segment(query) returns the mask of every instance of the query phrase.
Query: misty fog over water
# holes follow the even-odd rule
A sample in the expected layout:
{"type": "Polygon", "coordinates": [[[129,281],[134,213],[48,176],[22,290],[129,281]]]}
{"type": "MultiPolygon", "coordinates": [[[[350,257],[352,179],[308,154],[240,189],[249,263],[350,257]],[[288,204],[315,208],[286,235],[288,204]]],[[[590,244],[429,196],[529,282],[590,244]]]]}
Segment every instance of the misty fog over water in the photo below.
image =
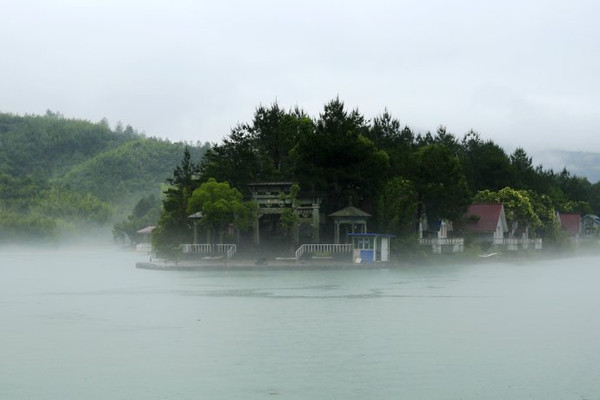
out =
{"type": "Polygon", "coordinates": [[[599,258],[588,257],[518,264],[501,263],[404,267],[395,269],[357,270],[223,271],[156,271],[135,269],[135,262],[145,258],[141,255],[108,247],[91,249],[35,250],[21,249],[0,249],[0,399],[387,399],[591,399],[600,397],[600,367],[599,258]]]}

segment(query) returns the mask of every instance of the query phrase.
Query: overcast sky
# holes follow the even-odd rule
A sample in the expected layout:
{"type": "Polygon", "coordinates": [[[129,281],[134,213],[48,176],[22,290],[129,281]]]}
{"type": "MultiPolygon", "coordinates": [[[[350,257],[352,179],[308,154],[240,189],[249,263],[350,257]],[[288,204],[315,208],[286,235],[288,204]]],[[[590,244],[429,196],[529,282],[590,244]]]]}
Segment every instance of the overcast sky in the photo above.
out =
{"type": "Polygon", "coordinates": [[[233,1],[171,0],[2,0],[0,83],[0,111],[21,114],[42,114],[48,109],[61,112],[67,117],[99,121],[105,116],[113,127],[119,121],[151,136],[190,141],[219,142],[237,122],[249,122],[257,105],[277,102],[286,109],[297,105],[316,118],[326,102],[339,95],[349,109],[358,108],[369,120],[387,109],[394,117],[418,132],[435,131],[441,124],[460,138],[471,128],[510,151],[520,145],[527,150],[556,149],[600,151],[597,135],[600,124],[600,3],[596,0],[543,0],[464,1],[442,0],[297,1],[271,0],[233,1]]]}

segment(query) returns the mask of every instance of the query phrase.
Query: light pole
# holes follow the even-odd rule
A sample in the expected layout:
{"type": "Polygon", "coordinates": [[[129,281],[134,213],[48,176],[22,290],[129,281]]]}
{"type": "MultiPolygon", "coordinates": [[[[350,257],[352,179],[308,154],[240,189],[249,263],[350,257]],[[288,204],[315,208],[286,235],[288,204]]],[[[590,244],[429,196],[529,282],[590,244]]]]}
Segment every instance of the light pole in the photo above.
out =
{"type": "Polygon", "coordinates": [[[203,216],[202,212],[199,211],[195,213],[188,216],[188,220],[189,219],[193,220],[193,245],[197,244],[197,224],[198,222],[203,216]]]}

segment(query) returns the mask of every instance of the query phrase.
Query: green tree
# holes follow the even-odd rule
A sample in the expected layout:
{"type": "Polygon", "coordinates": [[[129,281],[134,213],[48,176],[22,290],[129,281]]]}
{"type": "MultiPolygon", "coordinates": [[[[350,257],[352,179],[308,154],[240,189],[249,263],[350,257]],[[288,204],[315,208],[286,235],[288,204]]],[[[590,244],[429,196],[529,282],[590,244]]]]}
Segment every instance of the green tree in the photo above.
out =
{"type": "Polygon", "coordinates": [[[532,162],[532,158],[527,155],[526,151],[523,148],[519,147],[510,155],[510,162],[512,167],[515,172],[514,186],[518,189],[535,189],[536,174],[532,162]]]}
{"type": "Polygon", "coordinates": [[[590,205],[595,214],[600,214],[600,181],[594,184],[593,184],[591,188],[590,189],[590,205]]]}
{"type": "Polygon", "coordinates": [[[461,146],[455,136],[447,131],[445,126],[440,126],[436,132],[436,134],[433,138],[433,142],[444,146],[450,150],[453,154],[458,155],[461,148],[461,146]]]}
{"type": "Polygon", "coordinates": [[[262,180],[287,180],[292,179],[293,167],[290,157],[290,152],[297,142],[299,136],[313,129],[313,121],[298,108],[288,113],[282,109],[275,102],[269,109],[261,106],[256,110],[252,124],[249,128],[259,158],[259,169],[257,176],[262,180]]]}
{"type": "Polygon", "coordinates": [[[539,194],[532,190],[526,190],[533,209],[534,214],[539,218],[540,224],[536,232],[537,236],[547,237],[549,235],[556,236],[557,225],[556,222],[556,210],[550,196],[543,194],[539,194]]]}
{"type": "Polygon", "coordinates": [[[289,204],[290,206],[284,208],[280,217],[281,224],[285,229],[287,238],[290,240],[291,244],[297,244],[298,242],[297,230],[299,221],[299,217],[297,213],[298,202],[297,197],[300,190],[300,186],[296,184],[292,184],[289,194],[281,193],[281,199],[284,204],[289,204]]]}
{"type": "Polygon", "coordinates": [[[413,183],[402,177],[395,177],[385,184],[378,200],[377,215],[377,223],[379,231],[396,234],[402,236],[415,233],[417,221],[418,197],[415,189],[413,183]]]}
{"type": "Polygon", "coordinates": [[[557,180],[560,188],[565,194],[570,201],[587,201],[590,197],[590,193],[592,189],[592,185],[587,178],[574,175],[572,175],[565,167],[557,177],[557,180]]]}
{"type": "Polygon", "coordinates": [[[590,204],[586,201],[574,201],[568,200],[563,206],[562,212],[568,212],[577,213],[581,215],[592,214],[594,213],[594,211],[590,204]]]}
{"type": "Polygon", "coordinates": [[[197,179],[198,167],[191,159],[191,154],[186,146],[180,165],[176,167],[173,173],[173,177],[168,179],[169,187],[165,190],[161,215],[157,226],[152,235],[152,241],[153,247],[162,253],[167,253],[171,252],[182,243],[191,242],[192,231],[188,217],[188,201],[194,190],[198,187],[199,183],[197,179]]]}
{"type": "Polygon", "coordinates": [[[413,132],[406,126],[402,129],[399,121],[391,116],[386,109],[384,113],[374,118],[371,126],[366,136],[379,148],[385,151],[389,155],[390,168],[389,172],[390,176],[406,175],[412,160],[412,155],[415,145],[415,140],[413,132]]]}
{"type": "Polygon", "coordinates": [[[252,123],[238,124],[222,142],[209,150],[201,163],[201,181],[207,181],[211,176],[220,181],[228,181],[234,187],[245,192],[248,184],[256,181],[293,180],[293,164],[290,158],[291,151],[297,143],[299,137],[313,130],[313,121],[298,109],[288,112],[281,109],[276,102],[268,108],[261,106],[257,107],[252,123]]]}
{"type": "Polygon", "coordinates": [[[472,193],[482,190],[488,190],[495,191],[511,185],[514,180],[514,173],[510,163],[510,159],[506,154],[503,149],[491,141],[482,141],[478,133],[471,131],[462,139],[461,161],[469,187],[472,193]]]}
{"type": "Polygon", "coordinates": [[[418,219],[425,211],[430,221],[445,219],[456,220],[464,213],[470,201],[470,193],[458,158],[451,149],[439,143],[434,143],[425,146],[416,151],[414,163],[412,167],[411,178],[418,196],[418,219]]]}
{"type": "Polygon", "coordinates": [[[205,182],[212,177],[220,181],[228,181],[235,187],[245,190],[248,184],[257,180],[257,174],[259,162],[252,138],[247,125],[242,124],[238,124],[222,142],[208,150],[200,164],[200,181],[205,182]]]}
{"type": "Polygon", "coordinates": [[[366,136],[368,128],[364,118],[357,110],[347,112],[339,99],[335,99],[325,105],[324,110],[316,124],[315,130],[302,135],[294,151],[295,163],[295,174],[302,187],[322,198],[325,212],[331,212],[347,205],[347,198],[374,197],[385,180],[389,166],[389,158],[386,152],[380,149],[366,136]]]}
{"type": "Polygon", "coordinates": [[[229,224],[233,224],[236,229],[247,229],[253,223],[255,208],[253,203],[243,201],[243,196],[240,191],[232,187],[226,182],[218,182],[213,178],[209,178],[208,181],[200,185],[192,194],[188,202],[187,211],[190,214],[198,212],[202,212],[202,217],[199,221],[200,225],[208,229],[210,233],[215,232],[219,235],[219,242],[223,242],[224,235],[229,224]]]}

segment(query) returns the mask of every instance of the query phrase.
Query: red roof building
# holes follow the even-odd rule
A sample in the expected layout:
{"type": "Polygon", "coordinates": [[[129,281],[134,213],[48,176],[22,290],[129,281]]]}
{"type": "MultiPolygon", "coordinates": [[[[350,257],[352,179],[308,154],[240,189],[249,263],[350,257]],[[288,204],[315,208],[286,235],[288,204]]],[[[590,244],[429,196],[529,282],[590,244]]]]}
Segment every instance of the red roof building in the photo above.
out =
{"type": "Polygon", "coordinates": [[[581,231],[581,218],[580,214],[574,213],[557,213],[558,220],[562,229],[571,237],[578,237],[581,231]]]}
{"type": "Polygon", "coordinates": [[[489,235],[489,239],[502,239],[508,230],[505,213],[503,205],[498,203],[499,204],[474,204],[470,205],[467,211],[464,215],[464,231],[467,233],[472,233],[484,237],[489,235]]]}

